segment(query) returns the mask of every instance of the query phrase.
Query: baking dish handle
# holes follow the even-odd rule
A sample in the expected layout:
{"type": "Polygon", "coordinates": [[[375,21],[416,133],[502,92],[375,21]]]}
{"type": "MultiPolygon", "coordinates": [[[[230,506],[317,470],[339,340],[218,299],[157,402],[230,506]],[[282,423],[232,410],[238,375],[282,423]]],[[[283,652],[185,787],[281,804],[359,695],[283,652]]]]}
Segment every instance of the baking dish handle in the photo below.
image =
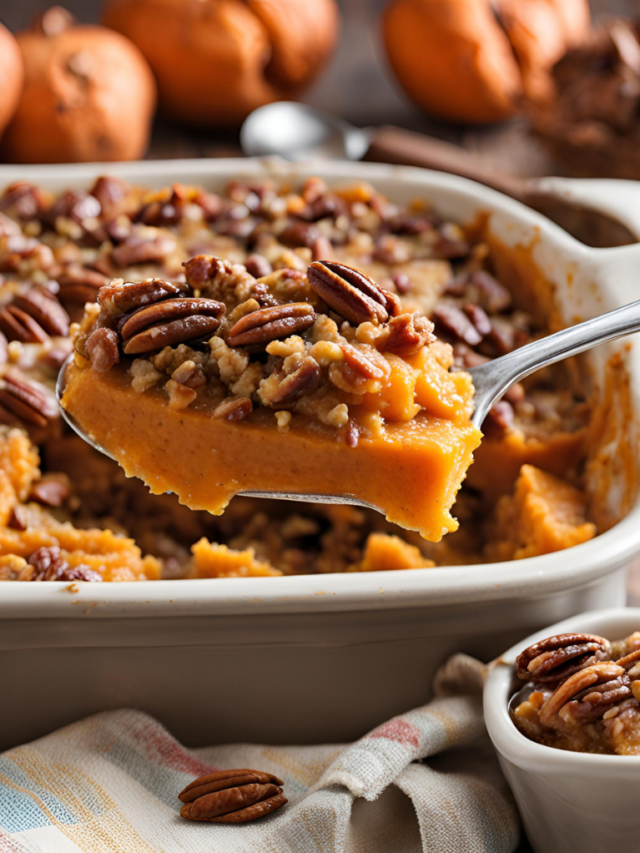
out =
{"type": "Polygon", "coordinates": [[[552,193],[588,208],[599,210],[610,215],[625,225],[640,240],[640,181],[609,179],[578,179],[559,177],[546,177],[537,179],[533,182],[538,190],[552,193]]]}

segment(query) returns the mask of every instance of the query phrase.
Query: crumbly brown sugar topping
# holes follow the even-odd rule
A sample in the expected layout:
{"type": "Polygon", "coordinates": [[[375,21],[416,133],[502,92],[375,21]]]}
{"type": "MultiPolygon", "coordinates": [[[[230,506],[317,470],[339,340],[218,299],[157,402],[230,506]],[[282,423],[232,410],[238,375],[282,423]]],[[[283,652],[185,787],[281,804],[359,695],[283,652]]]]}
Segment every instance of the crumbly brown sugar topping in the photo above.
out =
{"type": "Polygon", "coordinates": [[[200,254],[184,263],[186,283],[153,279],[129,283],[116,279],[98,291],[98,308],[91,306],[76,338],[76,351],[101,373],[126,359],[134,390],[141,392],[162,386],[173,409],[201,403],[210,407],[214,416],[237,420],[249,416],[255,405],[274,409],[279,427],[287,429],[292,412],[300,412],[328,426],[346,429],[352,412],[362,404],[366,395],[377,395],[389,379],[393,363],[386,356],[407,357],[435,341],[432,322],[423,315],[403,311],[399,298],[359,270],[331,260],[312,262],[306,274],[292,269],[279,270],[257,279],[243,266],[200,254]]]}

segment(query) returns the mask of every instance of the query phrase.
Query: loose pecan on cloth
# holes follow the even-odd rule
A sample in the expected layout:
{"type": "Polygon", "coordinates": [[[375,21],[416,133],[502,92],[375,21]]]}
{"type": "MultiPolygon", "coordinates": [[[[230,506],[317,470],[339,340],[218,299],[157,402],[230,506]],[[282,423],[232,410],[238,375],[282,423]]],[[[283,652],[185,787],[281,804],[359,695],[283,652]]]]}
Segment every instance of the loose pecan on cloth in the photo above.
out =
{"type": "Polygon", "coordinates": [[[283,781],[271,774],[248,769],[236,769],[216,772],[198,778],[177,795],[183,803],[180,813],[183,818],[199,821],[215,823],[245,823],[265,816],[288,803],[282,788],[283,781]]]}

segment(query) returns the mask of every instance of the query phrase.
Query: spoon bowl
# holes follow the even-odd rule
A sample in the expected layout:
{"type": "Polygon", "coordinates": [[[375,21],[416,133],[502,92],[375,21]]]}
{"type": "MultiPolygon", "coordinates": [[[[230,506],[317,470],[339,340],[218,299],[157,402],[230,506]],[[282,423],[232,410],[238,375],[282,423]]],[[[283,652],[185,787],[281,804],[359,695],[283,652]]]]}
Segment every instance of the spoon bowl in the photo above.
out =
{"type": "Polygon", "coordinates": [[[277,155],[289,160],[304,159],[337,159],[360,160],[369,148],[371,134],[365,129],[360,129],[346,122],[322,113],[306,105],[294,102],[276,102],[256,109],[246,119],[241,129],[240,140],[243,151],[249,156],[270,156],[277,155]]]}

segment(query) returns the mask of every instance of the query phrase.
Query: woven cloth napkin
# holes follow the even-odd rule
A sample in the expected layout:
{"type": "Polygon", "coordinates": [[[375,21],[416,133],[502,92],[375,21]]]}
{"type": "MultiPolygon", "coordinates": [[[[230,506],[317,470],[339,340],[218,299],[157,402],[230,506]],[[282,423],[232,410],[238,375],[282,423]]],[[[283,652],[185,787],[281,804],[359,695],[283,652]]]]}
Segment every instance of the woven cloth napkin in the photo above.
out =
{"type": "Polygon", "coordinates": [[[217,853],[481,853],[511,853],[518,845],[519,821],[514,804],[489,743],[483,723],[481,701],[482,665],[465,655],[456,655],[436,675],[435,698],[428,704],[388,721],[351,745],[277,747],[239,744],[187,750],[156,720],[137,710],[117,710],[97,714],[0,756],[0,853],[217,853]],[[283,779],[289,804],[260,821],[239,825],[196,823],[179,818],[177,793],[198,775],[238,766],[270,771],[283,779]]]}

